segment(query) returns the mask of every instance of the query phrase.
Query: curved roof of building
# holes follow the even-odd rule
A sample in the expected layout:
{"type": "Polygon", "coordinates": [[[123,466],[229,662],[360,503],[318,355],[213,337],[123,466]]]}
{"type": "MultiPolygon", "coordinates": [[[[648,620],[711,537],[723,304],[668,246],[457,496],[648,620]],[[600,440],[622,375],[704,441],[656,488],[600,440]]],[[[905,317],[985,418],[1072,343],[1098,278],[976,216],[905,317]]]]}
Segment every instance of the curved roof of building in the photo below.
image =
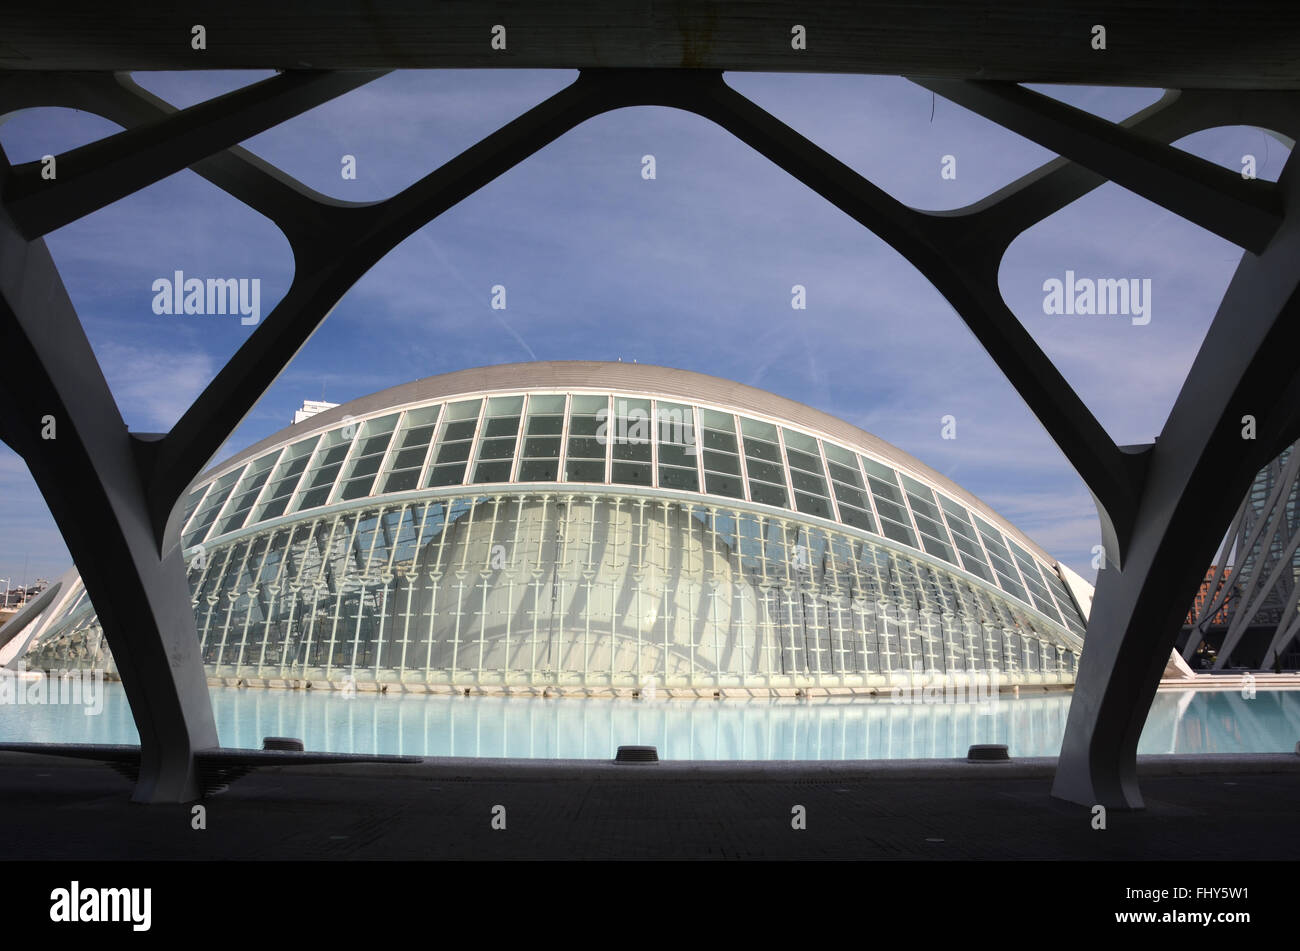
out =
{"type": "Polygon", "coordinates": [[[541,361],[486,366],[456,371],[405,383],[346,402],[272,434],[207,470],[194,484],[199,485],[276,446],[340,424],[348,417],[357,419],[404,406],[498,392],[569,391],[646,393],[673,398],[695,405],[705,404],[783,422],[863,451],[933,485],[959,501],[994,519],[1020,543],[1053,564],[1056,559],[983,500],[915,457],[871,433],[811,406],[755,387],[698,372],[647,364],[593,361],[541,361]]]}

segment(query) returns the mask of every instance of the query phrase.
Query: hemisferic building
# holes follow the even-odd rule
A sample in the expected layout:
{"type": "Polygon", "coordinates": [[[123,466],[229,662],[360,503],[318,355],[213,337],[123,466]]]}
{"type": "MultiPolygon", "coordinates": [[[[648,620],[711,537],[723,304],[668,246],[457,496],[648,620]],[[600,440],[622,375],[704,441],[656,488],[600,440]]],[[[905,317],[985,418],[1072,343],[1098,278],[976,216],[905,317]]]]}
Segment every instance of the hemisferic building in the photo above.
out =
{"type": "MultiPolygon", "coordinates": [[[[185,504],[182,534],[202,655],[210,677],[225,682],[286,686],[355,684],[364,689],[624,694],[652,687],[671,694],[871,691],[927,671],[959,681],[973,671],[997,671],[1003,684],[1072,685],[1084,632],[1090,587],[976,497],[906,453],[839,419],[765,391],[692,372],[628,363],[545,362],[464,370],[395,387],[306,418],[212,468],[194,483],[185,504]]],[[[92,607],[71,572],[53,601],[6,652],[48,670],[113,665],[92,607]]]]}

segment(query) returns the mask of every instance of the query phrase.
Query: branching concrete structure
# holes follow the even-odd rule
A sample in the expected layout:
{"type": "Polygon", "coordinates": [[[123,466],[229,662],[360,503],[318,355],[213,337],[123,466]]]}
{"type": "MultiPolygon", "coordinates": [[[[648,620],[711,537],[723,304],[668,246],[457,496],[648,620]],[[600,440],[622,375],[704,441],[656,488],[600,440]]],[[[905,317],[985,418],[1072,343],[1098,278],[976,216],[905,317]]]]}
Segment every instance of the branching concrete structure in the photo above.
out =
{"type": "Polygon", "coordinates": [[[710,4],[618,3],[504,4],[485,21],[471,4],[403,4],[350,19],[343,5],[319,4],[315,23],[245,4],[222,4],[192,18],[209,29],[211,50],[196,54],[187,29],[168,10],[141,3],[108,24],[97,7],[16,15],[0,48],[0,115],[35,106],[74,106],[116,121],[127,130],[57,159],[69,177],[45,183],[36,164],[0,168],[0,318],[14,367],[0,386],[2,437],[26,460],[73,554],[111,645],[140,730],[143,756],[137,799],[171,802],[195,795],[195,752],[217,744],[179,548],[178,503],[196,476],[351,285],[405,237],[589,117],[626,106],[657,105],[684,109],[716,122],[881,237],[936,285],[1055,440],[1096,498],[1106,548],[1053,793],[1078,803],[1141,807],[1135,772],[1136,744],[1182,618],[1233,512],[1258,471],[1300,435],[1300,172],[1289,162],[1277,184],[1245,180],[1168,144],[1214,125],[1256,125],[1294,140],[1300,132],[1300,67],[1293,54],[1300,16],[1245,4],[1219,15],[1157,4],[1136,13],[1119,4],[1064,4],[1048,12],[1024,2],[915,8],[830,2],[813,11],[773,2],[738,14],[710,4]],[[192,169],[278,225],[292,246],[297,271],[288,292],[167,434],[128,433],[41,236],[184,168],[192,169]],[[1154,444],[1118,447],[1004,302],[997,285],[998,262],[1015,237],[1108,179],[1208,229],[1246,250],[1176,404],[1154,444]],[[405,190],[378,204],[351,204],[317,195],[232,144],[373,78],[378,68],[433,66],[578,66],[579,79],[405,190]],[[911,210],[726,85],[724,69],[881,72],[905,75],[1062,156],[971,207],[941,214],[911,210]],[[288,68],[288,73],[190,109],[175,111],[117,72],[131,68],[288,68]],[[1108,123],[1015,84],[1058,81],[1182,86],[1123,124],[1108,123]],[[1089,29],[1106,23],[1114,50],[1089,48],[1089,29]],[[509,23],[515,45],[494,52],[489,30],[509,23]],[[792,24],[808,27],[807,49],[791,45],[792,24]],[[1256,419],[1256,439],[1241,439],[1244,416],[1256,419]]]}

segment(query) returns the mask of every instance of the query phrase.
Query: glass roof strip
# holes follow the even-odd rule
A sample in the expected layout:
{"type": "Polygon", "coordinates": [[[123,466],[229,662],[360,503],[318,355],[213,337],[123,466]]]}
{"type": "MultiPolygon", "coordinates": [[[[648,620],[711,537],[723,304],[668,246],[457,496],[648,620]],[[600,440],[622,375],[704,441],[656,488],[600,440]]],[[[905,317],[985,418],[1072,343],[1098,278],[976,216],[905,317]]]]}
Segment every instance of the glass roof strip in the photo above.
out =
{"type": "Polygon", "coordinates": [[[243,528],[250,515],[262,500],[270,483],[270,477],[277,467],[280,459],[287,447],[282,446],[259,457],[249,464],[227,503],[228,511],[219,520],[216,535],[222,535],[243,528]]]}

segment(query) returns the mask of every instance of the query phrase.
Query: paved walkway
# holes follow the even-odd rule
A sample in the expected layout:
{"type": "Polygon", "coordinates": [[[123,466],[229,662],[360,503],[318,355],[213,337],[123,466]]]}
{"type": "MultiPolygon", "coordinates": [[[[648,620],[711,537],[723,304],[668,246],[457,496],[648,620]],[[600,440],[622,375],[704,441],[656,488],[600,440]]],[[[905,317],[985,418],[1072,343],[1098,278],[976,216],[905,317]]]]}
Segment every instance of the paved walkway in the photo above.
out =
{"type": "Polygon", "coordinates": [[[0,804],[9,820],[0,842],[2,859],[440,859],[444,858],[993,859],[1287,859],[1300,855],[1300,757],[1293,755],[1216,757],[1142,757],[1144,812],[1109,812],[1106,830],[1094,830],[1091,810],[1049,797],[1053,760],[985,764],[945,761],[620,765],[586,762],[430,760],[409,764],[262,767],[205,800],[207,829],[193,831],[191,806],[145,806],[129,803],[130,783],[103,764],[22,753],[0,753],[0,804]],[[504,806],[504,829],[493,829],[495,806],[504,806]],[[803,806],[806,829],[794,829],[795,806],[803,806]]]}

